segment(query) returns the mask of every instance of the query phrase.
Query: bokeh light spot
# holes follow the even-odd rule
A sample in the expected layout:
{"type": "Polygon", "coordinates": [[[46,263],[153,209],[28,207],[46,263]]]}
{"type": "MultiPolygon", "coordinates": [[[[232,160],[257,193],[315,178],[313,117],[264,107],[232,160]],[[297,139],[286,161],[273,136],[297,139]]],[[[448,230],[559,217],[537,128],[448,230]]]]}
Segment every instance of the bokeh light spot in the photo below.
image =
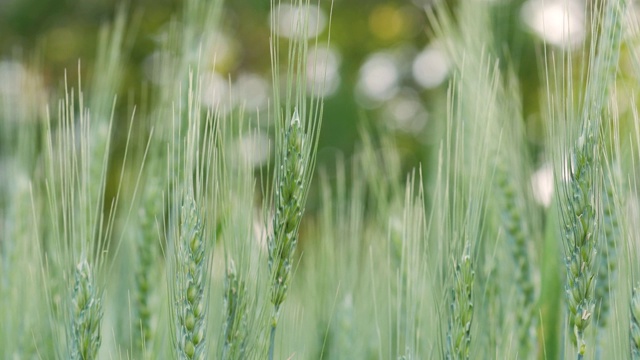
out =
{"type": "Polygon", "coordinates": [[[262,109],[266,107],[269,94],[269,83],[262,77],[256,74],[250,73],[241,73],[233,84],[234,101],[238,102],[239,104],[249,111],[254,111],[262,109]]]}
{"type": "Polygon", "coordinates": [[[548,43],[566,49],[572,49],[578,47],[584,42],[586,35],[586,27],[584,13],[584,5],[577,1],[565,0],[529,0],[521,7],[521,17],[526,24],[540,37],[548,43]]]}
{"type": "Polygon", "coordinates": [[[369,100],[376,102],[384,101],[392,97],[398,90],[398,84],[400,75],[398,66],[392,57],[388,54],[382,53],[376,53],[370,56],[361,67],[357,87],[357,91],[369,100]]]}
{"type": "Polygon", "coordinates": [[[387,4],[388,5],[380,5],[374,8],[370,14],[369,19],[369,27],[371,32],[377,37],[383,40],[390,40],[395,39],[404,33],[407,22],[402,11],[395,7],[387,4]]]}
{"type": "Polygon", "coordinates": [[[531,178],[531,183],[533,191],[534,199],[540,204],[546,207],[550,207],[553,194],[554,185],[553,168],[548,162],[537,169],[531,178]]]}
{"type": "Polygon", "coordinates": [[[278,4],[270,14],[271,23],[271,27],[277,35],[284,37],[291,38],[301,37],[308,38],[314,38],[320,34],[325,28],[327,24],[326,16],[321,8],[314,5],[295,6],[288,4],[278,4]]]}
{"type": "Polygon", "coordinates": [[[447,77],[450,71],[451,63],[445,52],[438,47],[432,45],[427,47],[416,56],[413,62],[412,69],[412,73],[415,80],[420,86],[426,89],[431,89],[440,85],[447,77]]]}
{"type": "Polygon", "coordinates": [[[328,97],[336,92],[340,84],[341,79],[339,70],[341,59],[339,54],[336,50],[325,45],[320,45],[309,52],[306,72],[307,74],[307,90],[310,95],[328,97]]]}

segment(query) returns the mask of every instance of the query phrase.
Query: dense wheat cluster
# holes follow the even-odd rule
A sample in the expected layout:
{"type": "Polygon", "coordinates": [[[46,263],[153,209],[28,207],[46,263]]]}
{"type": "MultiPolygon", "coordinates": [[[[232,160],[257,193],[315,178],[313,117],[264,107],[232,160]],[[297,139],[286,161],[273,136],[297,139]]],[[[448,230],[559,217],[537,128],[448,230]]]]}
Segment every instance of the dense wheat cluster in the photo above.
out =
{"type": "MultiPolygon", "coordinates": [[[[325,111],[326,90],[332,87],[326,67],[337,58],[321,60],[320,42],[330,49],[332,36],[344,41],[357,34],[340,34],[330,21],[345,2],[271,1],[269,42],[251,50],[270,52],[272,85],[264,106],[255,111],[239,91],[220,94],[237,77],[232,73],[216,87],[211,85],[218,52],[233,47],[220,33],[228,11],[222,1],[186,0],[162,35],[153,40],[155,81],[122,105],[123,59],[133,53],[126,40],[134,33],[137,19],[121,9],[98,41],[98,53],[87,80],[80,61],[72,84],[63,76],[60,92],[29,93],[28,78],[9,85],[25,90],[17,96],[0,84],[0,350],[1,359],[415,359],[640,359],[640,237],[637,230],[640,219],[640,120],[636,97],[640,68],[638,4],[627,0],[593,0],[584,8],[585,46],[560,48],[551,42],[536,42],[538,71],[519,68],[527,64],[497,35],[509,30],[500,17],[513,1],[430,2],[420,10],[450,72],[440,89],[425,90],[423,107],[431,109],[425,130],[414,131],[427,160],[416,165],[393,131],[368,121],[367,115],[380,109],[372,102],[360,110],[363,124],[352,154],[323,148],[323,139],[341,135],[322,124],[341,113],[325,111]],[[521,87],[522,72],[537,73],[537,95],[521,87]]],[[[357,90],[384,85],[391,56],[382,56],[367,64],[379,74],[357,90]]],[[[409,124],[419,108],[402,101],[395,109],[409,124]]],[[[384,7],[374,20],[401,27],[384,7]]],[[[259,83],[253,82],[242,91],[253,96],[259,83]]]]}

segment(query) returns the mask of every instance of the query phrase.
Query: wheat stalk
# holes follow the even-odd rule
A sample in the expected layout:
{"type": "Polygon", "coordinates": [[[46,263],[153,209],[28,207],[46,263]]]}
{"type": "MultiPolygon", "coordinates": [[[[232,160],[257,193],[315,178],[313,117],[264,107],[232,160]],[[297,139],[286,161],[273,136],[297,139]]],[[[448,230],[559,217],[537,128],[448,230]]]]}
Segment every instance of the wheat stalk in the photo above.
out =
{"type": "Polygon", "coordinates": [[[186,93],[186,103],[178,102],[174,122],[174,132],[168,159],[169,198],[171,199],[169,227],[169,253],[171,258],[169,279],[171,315],[173,319],[172,333],[174,349],[180,359],[203,359],[208,358],[207,324],[210,276],[210,260],[209,243],[215,244],[216,236],[214,230],[218,214],[216,208],[216,195],[218,191],[218,181],[216,177],[220,169],[218,153],[218,117],[211,112],[202,112],[200,77],[191,72],[188,80],[189,84],[186,93]],[[211,210],[212,217],[204,217],[205,210],[211,210]],[[180,131],[186,127],[186,134],[180,131]]]}
{"type": "Polygon", "coordinates": [[[565,249],[567,276],[566,292],[569,311],[569,323],[572,328],[578,348],[577,359],[583,359],[586,349],[585,332],[593,318],[595,303],[595,285],[597,273],[596,257],[601,220],[598,215],[601,198],[600,190],[601,170],[599,154],[600,146],[600,129],[602,113],[609,86],[615,76],[621,38],[622,15],[625,1],[609,1],[603,13],[603,27],[598,37],[598,52],[591,55],[591,69],[583,101],[581,130],[578,138],[573,146],[568,164],[569,168],[569,180],[561,197],[560,208],[564,210],[562,219],[565,249]]]}
{"type": "Polygon", "coordinates": [[[277,186],[275,196],[275,212],[273,216],[273,231],[268,240],[269,259],[268,263],[271,274],[271,293],[270,298],[274,308],[271,324],[271,335],[269,359],[273,359],[275,335],[280,308],[286,297],[291,278],[294,254],[298,240],[298,228],[302,217],[305,186],[307,186],[305,178],[305,135],[302,130],[299,116],[296,109],[287,128],[284,140],[281,164],[277,171],[277,186]]]}
{"type": "MultiPolygon", "coordinates": [[[[306,37],[309,33],[310,15],[310,0],[296,0],[293,5],[298,7],[297,14],[289,25],[295,34],[289,45],[287,54],[286,89],[283,97],[278,85],[282,79],[280,75],[280,40],[274,26],[272,27],[271,58],[274,89],[273,98],[276,129],[276,154],[274,180],[274,187],[272,195],[273,216],[271,220],[272,228],[267,235],[268,263],[270,278],[269,297],[272,309],[269,326],[269,341],[268,358],[272,360],[274,355],[276,330],[281,306],[287,295],[291,280],[295,252],[298,240],[298,231],[314,168],[323,108],[323,96],[316,91],[322,90],[314,87],[309,91],[305,74],[311,65],[316,69],[318,59],[308,59],[309,47],[306,37]]],[[[271,13],[271,24],[278,25],[282,21],[277,11],[271,13]]],[[[278,2],[271,0],[270,4],[274,10],[278,2]]]]}

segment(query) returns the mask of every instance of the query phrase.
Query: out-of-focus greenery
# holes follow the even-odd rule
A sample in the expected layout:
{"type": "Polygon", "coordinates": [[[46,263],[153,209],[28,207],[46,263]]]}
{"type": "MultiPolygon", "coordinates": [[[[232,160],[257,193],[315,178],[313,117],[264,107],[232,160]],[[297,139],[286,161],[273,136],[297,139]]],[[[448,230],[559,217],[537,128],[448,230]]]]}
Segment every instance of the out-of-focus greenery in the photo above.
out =
{"type": "MultiPolygon", "coordinates": [[[[331,46],[338,58],[339,87],[326,98],[324,126],[320,145],[319,164],[326,164],[338,152],[349,154],[353,152],[361,125],[390,130],[397,138],[406,169],[430,161],[435,121],[444,110],[440,108],[447,82],[429,89],[421,88],[412,75],[412,63],[422,50],[437,39],[427,16],[432,0],[385,1],[381,0],[335,0],[333,4],[331,46]],[[378,101],[362,100],[358,93],[358,82],[367,59],[378,54],[389,55],[397,68],[397,78],[393,86],[393,95],[378,101]],[[398,114],[400,103],[415,107],[416,114],[398,114]],[[413,115],[415,120],[405,118],[413,115]]],[[[0,3],[0,59],[21,59],[42,76],[44,88],[59,91],[65,69],[70,85],[77,82],[77,62],[81,61],[83,78],[90,80],[96,72],[105,71],[94,66],[100,29],[114,22],[119,9],[128,14],[130,26],[126,27],[122,79],[117,90],[120,98],[117,106],[123,119],[133,103],[140,105],[150,84],[148,74],[149,58],[157,50],[160,39],[167,34],[171,21],[181,9],[182,2],[174,0],[94,1],[7,0],[0,3]]],[[[223,52],[217,54],[215,70],[223,79],[229,77],[232,82],[243,74],[250,73],[269,79],[269,18],[269,2],[262,0],[235,0],[225,2],[221,30],[225,40],[223,52]]],[[[523,0],[492,2],[497,49],[502,49],[518,72],[525,97],[525,117],[533,131],[529,131],[531,146],[538,148],[544,134],[537,113],[538,71],[536,67],[535,44],[522,22],[520,12],[523,0]]],[[[331,4],[325,1],[321,5],[324,17],[328,20],[331,4]]],[[[326,25],[319,42],[327,42],[326,25]]],[[[449,1],[451,7],[455,9],[456,1],[449,1]]],[[[122,127],[116,127],[116,132],[123,132],[122,127]]]]}

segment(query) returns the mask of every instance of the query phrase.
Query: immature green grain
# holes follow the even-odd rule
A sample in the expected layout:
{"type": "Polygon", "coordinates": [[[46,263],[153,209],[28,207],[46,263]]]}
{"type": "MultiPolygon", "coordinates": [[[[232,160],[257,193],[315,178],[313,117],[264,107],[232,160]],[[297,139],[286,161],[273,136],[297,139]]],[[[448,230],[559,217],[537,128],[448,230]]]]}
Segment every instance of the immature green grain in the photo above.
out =
{"type": "Polygon", "coordinates": [[[564,187],[560,202],[560,208],[564,210],[562,219],[567,273],[567,282],[566,289],[569,312],[569,324],[572,329],[577,346],[577,358],[582,359],[586,351],[585,331],[591,322],[595,307],[596,257],[601,220],[598,215],[601,202],[599,154],[600,142],[600,123],[609,87],[615,77],[621,39],[623,11],[626,1],[608,1],[603,12],[602,29],[597,38],[597,52],[590,55],[591,66],[582,106],[580,136],[572,147],[569,162],[569,181],[564,187]]]}
{"type": "Polygon", "coordinates": [[[640,360],[640,283],[638,286],[634,287],[630,304],[630,313],[631,317],[630,330],[630,344],[631,358],[634,360],[640,360]]]}
{"type": "Polygon", "coordinates": [[[450,311],[448,325],[446,359],[457,360],[466,359],[470,359],[471,329],[474,311],[473,300],[473,290],[475,274],[472,261],[469,254],[464,254],[460,262],[455,263],[454,274],[454,282],[451,291],[451,296],[450,311]]]}
{"type": "Polygon", "coordinates": [[[226,274],[224,302],[226,317],[224,332],[225,341],[224,345],[222,359],[244,359],[246,350],[247,323],[247,291],[245,282],[237,276],[234,261],[230,259],[226,274]]]}
{"type": "Polygon", "coordinates": [[[300,119],[296,109],[293,115],[292,119],[286,130],[280,167],[277,171],[277,180],[275,194],[275,212],[273,218],[273,231],[268,240],[269,260],[269,267],[271,274],[271,293],[270,298],[274,308],[271,324],[269,359],[273,359],[275,335],[280,307],[286,297],[291,278],[294,253],[298,242],[298,228],[302,217],[303,207],[304,188],[306,184],[305,175],[305,136],[301,127],[300,119]]]}
{"type": "Polygon", "coordinates": [[[135,315],[134,326],[139,335],[136,336],[137,350],[141,350],[144,355],[150,347],[154,336],[154,330],[152,326],[153,312],[151,301],[154,291],[154,283],[158,274],[155,265],[158,259],[156,241],[158,234],[156,223],[156,218],[162,215],[162,198],[157,179],[152,177],[147,183],[139,212],[139,226],[136,244],[136,251],[138,262],[135,277],[135,315]]]}
{"type": "Polygon", "coordinates": [[[511,254],[516,265],[515,282],[518,289],[517,299],[519,310],[516,314],[518,327],[519,349],[519,354],[528,354],[533,343],[531,327],[534,316],[535,290],[532,278],[531,259],[529,254],[528,245],[531,235],[524,217],[523,205],[518,203],[518,195],[513,183],[510,179],[507,171],[499,166],[496,172],[496,178],[502,201],[502,206],[500,210],[500,216],[506,238],[511,248],[511,254]]]}
{"type": "Polygon", "coordinates": [[[598,252],[598,272],[595,293],[596,305],[595,319],[598,327],[602,329],[606,327],[611,305],[610,297],[616,274],[617,258],[616,243],[621,235],[621,230],[618,216],[616,206],[614,202],[614,185],[613,174],[606,173],[603,183],[603,191],[601,192],[602,210],[602,233],[604,237],[604,241],[602,250],[598,252]]]}
{"type": "Polygon", "coordinates": [[[566,291],[570,317],[569,322],[572,327],[578,347],[578,358],[580,359],[584,356],[586,349],[584,334],[586,329],[590,323],[594,312],[594,295],[596,271],[595,267],[597,226],[596,217],[596,179],[597,163],[594,151],[588,151],[595,148],[593,137],[582,146],[577,148],[571,164],[570,180],[566,187],[562,206],[565,210],[563,221],[566,257],[567,279],[566,291]]]}
{"type": "Polygon", "coordinates": [[[82,260],[76,267],[74,276],[75,280],[72,297],[71,326],[71,339],[70,358],[76,360],[88,360],[96,358],[101,344],[101,333],[100,328],[103,312],[101,302],[101,297],[94,284],[94,280],[90,266],[86,260],[82,260]]]}
{"type": "Polygon", "coordinates": [[[206,327],[205,319],[206,315],[206,302],[205,298],[206,282],[205,275],[207,259],[205,252],[205,242],[203,238],[203,228],[200,215],[194,197],[187,195],[184,200],[180,210],[180,227],[175,260],[176,264],[176,281],[175,288],[172,293],[173,297],[175,331],[178,356],[181,359],[206,359],[205,337],[206,327]]]}

